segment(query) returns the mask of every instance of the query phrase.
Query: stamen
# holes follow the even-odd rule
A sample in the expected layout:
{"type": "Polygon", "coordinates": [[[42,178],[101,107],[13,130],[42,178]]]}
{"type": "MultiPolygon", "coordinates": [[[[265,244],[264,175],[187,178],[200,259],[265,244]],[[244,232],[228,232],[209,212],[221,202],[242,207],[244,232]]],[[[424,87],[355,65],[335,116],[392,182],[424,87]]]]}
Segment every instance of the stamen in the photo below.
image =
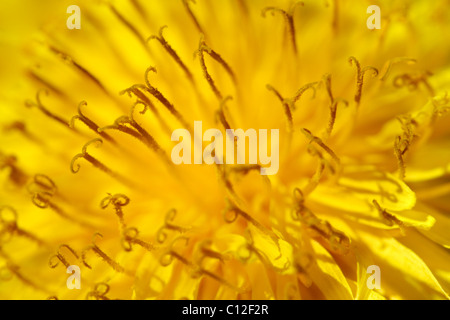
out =
{"type": "Polygon", "coordinates": [[[44,142],[33,134],[28,131],[25,123],[21,121],[15,121],[3,127],[3,132],[8,133],[12,131],[17,131],[23,135],[24,137],[33,142],[39,145],[44,145],[44,142]]]}
{"type": "Polygon", "coordinates": [[[99,143],[101,145],[103,144],[103,140],[97,138],[90,141],[84,145],[82,149],[82,153],[78,154],[72,159],[70,167],[72,173],[76,173],[79,172],[80,166],[78,163],[76,169],[74,169],[74,165],[77,159],[83,158],[88,161],[92,163],[93,165],[97,167],[97,164],[99,169],[106,172],[107,173],[111,173],[111,170],[109,169],[87,153],[87,148],[92,144],[97,143],[97,148],[99,143]]]}
{"type": "Polygon", "coordinates": [[[62,96],[66,96],[67,95],[58,88],[53,85],[53,84],[46,80],[42,77],[31,70],[27,70],[26,73],[26,75],[30,77],[33,81],[37,82],[37,84],[41,87],[47,88],[52,92],[58,95],[62,96]]]}
{"type": "Polygon", "coordinates": [[[145,114],[147,110],[151,110],[155,116],[167,132],[171,132],[166,123],[159,113],[155,106],[152,102],[139,88],[144,86],[142,85],[136,85],[120,92],[121,95],[127,93],[130,98],[132,93],[139,99],[133,104],[130,110],[130,119],[134,121],[134,111],[138,104],[143,105],[144,109],[138,113],[145,114]]]}
{"type": "Polygon", "coordinates": [[[168,26],[164,26],[160,28],[159,32],[159,36],[150,36],[147,40],[147,42],[153,39],[157,39],[160,43],[169,54],[175,61],[183,70],[190,81],[193,82],[193,76],[192,74],[187,67],[182,61],[181,59],[176,52],[169,44],[166,40],[163,35],[163,30],[168,26]]]}
{"type": "Polygon", "coordinates": [[[393,226],[395,225],[399,226],[403,233],[404,229],[404,225],[402,221],[392,214],[388,213],[385,209],[382,209],[377,200],[374,199],[372,202],[375,207],[383,219],[385,224],[389,226],[393,226]]]}
{"type": "Polygon", "coordinates": [[[38,207],[42,209],[45,209],[49,207],[50,205],[50,199],[54,195],[48,192],[43,191],[41,192],[37,192],[32,194],[32,199],[31,199],[33,203],[34,204],[38,207]]]}
{"type": "Polygon", "coordinates": [[[314,91],[313,97],[315,97],[316,93],[316,89],[315,86],[319,83],[317,82],[313,82],[305,85],[298,90],[293,98],[291,99],[289,104],[292,110],[295,111],[296,109],[295,103],[302,97],[303,93],[307,91],[309,89],[313,89],[314,91]]]}
{"type": "Polygon", "coordinates": [[[92,269],[92,268],[86,261],[86,253],[89,251],[93,251],[109,265],[110,265],[113,270],[120,273],[124,273],[125,269],[118,263],[111,258],[96,245],[95,240],[97,236],[101,238],[103,238],[103,236],[99,233],[97,232],[93,234],[92,244],[84,249],[83,250],[81,254],[81,258],[83,263],[87,268],[92,269]]]}
{"type": "Polygon", "coordinates": [[[372,71],[372,76],[375,77],[378,75],[378,70],[375,68],[370,66],[366,66],[362,70],[359,62],[355,57],[351,56],[349,60],[350,65],[355,64],[357,71],[357,81],[356,88],[355,101],[357,104],[357,106],[359,106],[361,98],[363,82],[365,73],[370,70],[372,71]]]}
{"type": "Polygon", "coordinates": [[[15,121],[9,124],[10,125],[5,125],[3,128],[3,130],[5,133],[8,132],[15,130],[16,130],[20,132],[26,132],[26,127],[24,122],[20,121],[15,121]]]}
{"type": "Polygon", "coordinates": [[[261,168],[261,165],[257,164],[253,164],[249,165],[239,165],[231,167],[230,170],[232,172],[238,173],[243,175],[247,175],[250,171],[255,171],[260,172],[261,168]]]}
{"type": "Polygon", "coordinates": [[[34,180],[26,187],[30,195],[32,195],[32,202],[38,207],[43,209],[49,207],[51,198],[54,196],[57,190],[56,184],[49,177],[45,175],[38,174],[34,176],[34,180]]]}
{"type": "Polygon", "coordinates": [[[415,133],[415,127],[418,125],[415,119],[413,119],[411,115],[406,115],[396,118],[400,121],[402,128],[403,133],[401,136],[397,136],[394,142],[394,152],[396,157],[398,161],[399,169],[399,176],[402,181],[405,177],[405,169],[404,156],[412,144],[414,139],[418,137],[415,133]]]}
{"type": "Polygon", "coordinates": [[[208,72],[206,65],[204,60],[203,51],[198,50],[198,54],[201,67],[203,71],[204,76],[206,79],[212,90],[216,96],[219,100],[223,100],[222,95],[215,85],[214,81],[211,76],[208,72]]]}
{"type": "MultiPolygon", "coordinates": [[[[129,116],[122,116],[115,120],[113,125],[106,126],[97,130],[101,132],[110,129],[118,130],[135,138],[146,145],[149,149],[165,157],[165,155],[159,145],[153,137],[132,118],[129,116]],[[126,126],[129,125],[130,127],[126,126]]],[[[136,104],[131,107],[131,112],[135,112],[134,111],[136,104]]]]}
{"type": "MultiPolygon", "coordinates": [[[[235,191],[232,183],[229,178],[229,171],[227,167],[228,166],[217,165],[216,167],[219,173],[219,176],[222,181],[223,182],[226,189],[235,199],[238,199],[239,198],[235,191]]],[[[234,139],[233,138],[235,145],[237,142],[237,138],[239,138],[235,136],[234,139]]]]}
{"type": "Polygon", "coordinates": [[[417,60],[412,58],[404,57],[397,57],[399,58],[394,58],[389,60],[386,62],[381,70],[380,75],[380,80],[384,82],[387,78],[393,66],[400,63],[413,64],[417,62],[417,60]]]}
{"type": "Polygon", "coordinates": [[[448,98],[448,94],[446,91],[443,96],[439,97],[434,97],[431,101],[433,104],[433,112],[431,116],[430,122],[431,124],[435,123],[436,119],[443,116],[449,112],[450,112],[450,99],[448,98]]]}
{"type": "Polygon", "coordinates": [[[143,45],[146,50],[148,50],[148,49],[145,44],[146,44],[145,41],[144,37],[140,34],[136,27],[131,24],[112,4],[108,2],[107,3],[108,7],[110,8],[113,13],[118,19],[121,22],[128,28],[143,45]]]}
{"type": "Polygon", "coordinates": [[[103,140],[96,138],[86,143],[83,147],[81,153],[74,156],[71,161],[70,168],[71,172],[75,174],[81,169],[79,163],[75,169],[75,164],[78,159],[82,158],[91,163],[95,168],[99,169],[124,184],[130,186],[134,186],[134,183],[111,170],[111,169],[92,156],[87,152],[87,148],[91,145],[96,143],[96,148],[103,144],[103,140]]]}
{"type": "Polygon", "coordinates": [[[318,137],[314,136],[308,129],[304,128],[300,130],[302,131],[302,132],[310,141],[310,143],[314,143],[313,142],[320,146],[323,150],[327,152],[337,164],[340,164],[340,160],[334,152],[318,137]]]}
{"type": "Polygon", "coordinates": [[[61,208],[57,205],[52,202],[51,203],[52,194],[51,194],[47,192],[40,192],[38,193],[34,193],[32,196],[32,203],[41,209],[45,209],[49,208],[51,209],[57,214],[63,218],[75,223],[83,227],[88,228],[92,228],[93,226],[86,222],[78,220],[70,216],[61,208]]]}
{"type": "Polygon", "coordinates": [[[285,101],[285,100],[281,94],[280,94],[278,90],[277,90],[272,86],[269,84],[267,84],[266,87],[268,90],[273,92],[277,97],[280,101],[282,103],[286,102],[285,101]]]}
{"type": "Polygon", "coordinates": [[[48,90],[44,89],[43,90],[39,90],[36,95],[36,102],[34,102],[30,100],[25,101],[25,105],[30,108],[33,107],[37,107],[43,114],[59,123],[64,125],[65,126],[70,128],[69,123],[65,120],[58,116],[52,113],[45,108],[41,101],[41,97],[42,91],[47,97],[49,93],[48,94],[48,90]]]}
{"type": "Polygon", "coordinates": [[[155,87],[150,84],[149,77],[150,72],[158,73],[155,67],[150,67],[146,69],[144,79],[145,77],[145,82],[146,86],[142,85],[135,85],[128,89],[122,92],[125,92],[131,89],[137,88],[142,89],[152,95],[163,104],[170,113],[177,119],[187,128],[189,128],[189,126],[182,116],[160,91],[155,87]]]}
{"type": "Polygon", "coordinates": [[[313,89],[314,93],[313,97],[315,97],[316,91],[315,85],[319,82],[313,82],[305,85],[299,89],[296,93],[293,98],[289,99],[285,99],[274,87],[268,84],[266,86],[267,89],[275,94],[282,104],[287,120],[288,124],[288,128],[292,133],[293,127],[293,117],[292,112],[296,110],[295,104],[302,96],[308,89],[313,89]]]}
{"type": "Polygon", "coordinates": [[[335,174],[336,172],[335,168],[326,160],[322,153],[318,150],[312,145],[308,145],[308,146],[306,151],[311,155],[314,157],[320,158],[319,159],[319,161],[323,166],[328,168],[331,172],[331,174],[335,174]]]}
{"type": "Polygon", "coordinates": [[[17,161],[16,157],[12,155],[8,156],[0,152],[0,170],[3,170],[4,168],[8,168],[10,169],[9,178],[16,186],[21,187],[22,187],[27,183],[28,179],[28,175],[20,168],[16,165],[17,161]]]}
{"type": "MultiPolygon", "coordinates": [[[[266,183],[270,186],[271,183],[269,178],[267,176],[261,175],[259,174],[261,171],[261,165],[257,164],[253,164],[249,165],[237,165],[231,166],[228,170],[228,177],[230,173],[235,173],[235,174],[244,176],[248,174],[252,171],[253,171],[257,172],[265,182],[266,183]]],[[[237,198],[238,198],[232,187],[231,181],[227,177],[226,179],[232,189],[229,191],[237,198]]]]}
{"type": "Polygon", "coordinates": [[[306,253],[302,254],[298,253],[300,252],[296,252],[294,261],[295,261],[295,266],[298,272],[302,272],[305,273],[305,269],[306,270],[311,266],[313,261],[313,257],[309,254],[306,253]]]}
{"type": "Polygon", "coordinates": [[[266,16],[266,12],[270,11],[272,14],[272,16],[274,16],[276,12],[281,14],[285,17],[289,32],[289,36],[292,44],[293,49],[295,54],[297,54],[297,46],[295,36],[295,29],[293,16],[295,9],[298,5],[304,6],[304,2],[298,1],[293,4],[288,12],[282,9],[275,7],[267,7],[262,10],[262,16],[264,17],[266,16]]]}
{"type": "Polygon", "coordinates": [[[301,189],[297,188],[294,188],[293,196],[294,198],[294,206],[292,211],[291,212],[291,216],[294,221],[300,221],[304,211],[308,210],[305,205],[305,198],[304,194],[301,189]]]}
{"type": "Polygon", "coordinates": [[[139,113],[143,114],[146,112],[147,108],[151,109],[154,114],[155,112],[155,115],[159,116],[159,114],[156,108],[149,98],[138,88],[144,88],[144,86],[142,85],[135,85],[131,87],[120,92],[118,93],[121,95],[127,93],[130,98],[132,93],[141,101],[136,102],[134,106],[139,103],[142,103],[144,106],[144,110],[139,113]]]}
{"type": "Polygon", "coordinates": [[[322,81],[321,82],[325,84],[325,87],[327,91],[327,93],[330,99],[330,103],[333,103],[334,101],[333,92],[332,94],[331,79],[331,74],[326,74],[322,77],[322,81]]]}
{"type": "Polygon", "coordinates": [[[201,275],[205,275],[211,278],[235,291],[236,291],[241,294],[247,293],[249,291],[244,288],[240,288],[232,284],[225,279],[209,271],[202,268],[198,268],[200,269],[195,270],[195,275],[196,277],[200,277],[201,275]]]}
{"type": "Polygon", "coordinates": [[[287,119],[288,125],[288,129],[291,133],[293,130],[293,119],[289,104],[286,99],[284,99],[281,95],[275,88],[268,84],[267,83],[266,87],[268,90],[274,92],[274,93],[280,101],[281,102],[284,109],[284,112],[287,119]]]}
{"type": "Polygon", "coordinates": [[[306,213],[304,216],[306,222],[309,228],[310,228],[320,235],[322,237],[327,240],[331,239],[330,238],[330,234],[332,233],[332,229],[331,224],[327,221],[322,220],[316,217],[310,210],[304,212],[306,213]]]}
{"type": "Polygon", "coordinates": [[[184,243],[184,246],[188,246],[189,238],[182,236],[173,240],[170,246],[169,250],[160,257],[160,264],[165,267],[171,264],[172,263],[174,258],[175,258],[181,262],[185,265],[189,267],[194,268],[194,264],[182,256],[177,252],[176,252],[174,248],[176,243],[180,241],[181,239],[184,243]]]}
{"type": "Polygon", "coordinates": [[[405,140],[403,140],[401,136],[397,136],[394,142],[394,152],[396,157],[398,161],[399,173],[399,178],[404,181],[406,168],[404,161],[403,156],[406,152],[409,146],[409,143],[405,140]]]}
{"type": "Polygon", "coordinates": [[[237,84],[237,80],[235,75],[231,67],[221,56],[221,55],[208,46],[205,42],[204,39],[201,39],[201,45],[199,49],[200,50],[207,53],[208,55],[222,66],[230,77],[235,85],[237,84]]]}
{"type": "Polygon", "coordinates": [[[346,100],[339,98],[335,99],[333,96],[331,84],[331,75],[329,74],[325,74],[322,79],[322,83],[324,83],[327,91],[327,93],[330,99],[330,119],[328,123],[327,128],[324,134],[324,140],[326,140],[330,137],[335,124],[337,108],[338,103],[340,102],[344,103],[346,108],[348,106],[348,102],[346,100]]]}
{"type": "Polygon", "coordinates": [[[428,71],[418,74],[403,74],[396,77],[395,77],[393,82],[394,86],[398,88],[405,87],[405,86],[411,91],[417,90],[418,87],[420,83],[423,83],[429,92],[431,96],[435,96],[435,92],[433,88],[428,81],[428,77],[432,75],[432,73],[428,71]]]}
{"type": "Polygon", "coordinates": [[[43,292],[48,294],[48,290],[46,288],[40,287],[22,274],[19,270],[20,270],[20,266],[14,263],[10,257],[3,250],[0,245],[0,256],[6,261],[6,265],[0,268],[0,281],[9,281],[15,277],[26,285],[35,289],[43,292]]]}
{"type": "Polygon", "coordinates": [[[158,89],[152,86],[149,80],[149,76],[150,72],[152,72],[157,73],[157,69],[154,67],[148,67],[145,72],[144,80],[147,87],[146,86],[147,91],[160,101],[170,112],[176,116],[180,114],[175,110],[175,109],[171,103],[166,99],[158,89]]]}
{"type": "Polygon", "coordinates": [[[329,240],[330,244],[332,250],[340,254],[345,255],[349,252],[350,246],[350,239],[342,232],[337,230],[332,227],[332,233],[329,240]]]}
{"type": "Polygon", "coordinates": [[[189,5],[189,2],[195,3],[195,0],[182,0],[185,8],[187,10],[188,14],[193,21],[197,29],[201,34],[205,34],[197,19],[193,13],[189,5]]]}
{"type": "Polygon", "coordinates": [[[106,209],[111,203],[114,206],[115,212],[119,219],[120,225],[122,229],[126,227],[124,220],[122,208],[123,207],[129,204],[130,200],[128,197],[122,194],[118,194],[112,195],[108,193],[108,196],[104,198],[101,202],[100,206],[102,209],[106,209]]]}
{"type": "Polygon", "coordinates": [[[296,270],[298,275],[298,279],[307,287],[310,287],[312,283],[312,280],[308,274],[308,269],[312,266],[313,262],[313,258],[310,254],[306,253],[298,252],[298,251],[294,253],[294,267],[296,270]]]}
{"type": "Polygon", "coordinates": [[[316,232],[329,243],[331,250],[332,250],[339,254],[345,255],[349,252],[350,244],[350,239],[343,233],[333,228],[331,224],[327,221],[319,219],[311,212],[309,210],[308,214],[307,223],[309,228],[316,232]]]}
{"type": "Polygon", "coordinates": [[[339,20],[339,9],[338,0],[333,0],[333,15],[332,26],[334,31],[337,32],[338,28],[339,20]]]}
{"type": "Polygon", "coordinates": [[[347,106],[348,108],[348,103],[346,100],[339,98],[335,100],[334,100],[332,104],[330,106],[330,117],[326,132],[325,136],[326,138],[330,137],[331,134],[334,127],[335,121],[336,120],[337,106],[340,102],[344,104],[346,108],[347,106]]]}
{"type": "Polygon", "coordinates": [[[126,124],[130,125],[131,123],[131,119],[127,116],[121,116],[114,121],[114,124],[103,127],[98,129],[100,133],[101,132],[102,132],[109,129],[121,131],[122,132],[128,134],[141,141],[143,140],[142,136],[135,130],[137,129],[127,127],[126,124]]]}
{"type": "Polygon", "coordinates": [[[167,213],[165,217],[164,226],[163,226],[158,230],[157,235],[157,241],[161,244],[165,242],[168,237],[167,230],[176,231],[180,233],[183,233],[191,229],[190,227],[183,227],[172,223],[175,218],[177,213],[177,209],[172,209],[167,212],[167,213]]]}
{"type": "Polygon", "coordinates": [[[239,6],[240,8],[243,12],[246,17],[248,17],[249,13],[249,10],[247,4],[246,5],[245,0],[238,0],[239,6]]]}
{"type": "Polygon", "coordinates": [[[43,192],[41,191],[47,192],[52,195],[56,194],[57,189],[56,185],[53,180],[49,177],[45,175],[41,174],[36,174],[34,177],[33,181],[29,184],[27,185],[27,189],[30,194],[33,194],[39,192],[43,192]]]}
{"type": "Polygon", "coordinates": [[[66,248],[78,261],[79,257],[75,250],[72,249],[69,245],[63,244],[59,246],[59,248],[55,255],[50,258],[49,260],[49,264],[50,268],[56,268],[60,262],[64,265],[66,269],[71,265],[67,260],[64,255],[60,253],[60,252],[62,248],[66,248]],[[59,261],[54,262],[55,259],[58,259],[59,261]]]}
{"type": "Polygon", "coordinates": [[[39,208],[43,209],[50,208],[61,217],[76,223],[83,227],[92,228],[90,224],[83,221],[78,220],[70,216],[61,208],[56,204],[51,201],[55,195],[57,190],[56,184],[48,176],[40,174],[36,174],[34,180],[26,187],[31,196],[32,203],[39,208]]]}
{"type": "Polygon", "coordinates": [[[48,46],[50,50],[63,60],[63,61],[69,65],[74,67],[84,75],[87,77],[97,85],[103,91],[108,95],[109,95],[108,91],[106,89],[103,85],[98,78],[97,78],[86,69],[75,61],[72,57],[56,48],[51,46],[48,46]]]}
{"type": "MultiPolygon", "coordinates": [[[[304,221],[304,217],[308,215],[312,215],[311,211],[305,206],[305,200],[303,192],[298,188],[294,188],[294,207],[291,213],[291,216],[294,221],[300,221],[300,222],[304,221]]],[[[319,219],[316,220],[319,221],[319,219]]]]}
{"type": "Polygon", "coordinates": [[[130,227],[123,230],[122,235],[121,243],[124,250],[128,252],[132,251],[132,244],[135,244],[140,246],[144,248],[149,251],[152,251],[156,248],[151,244],[146,242],[136,237],[140,234],[139,233],[138,229],[134,227],[130,227]]]}
{"type": "Polygon", "coordinates": [[[197,56],[199,57],[199,61],[205,78],[219,101],[222,101],[223,99],[222,95],[215,84],[212,78],[207,69],[204,57],[204,52],[208,53],[211,57],[221,65],[229,75],[236,86],[237,81],[234,73],[231,68],[221,56],[215,51],[208,46],[205,42],[203,36],[201,36],[198,49],[194,53],[194,57],[197,56]]]}
{"type": "MultiPolygon", "coordinates": [[[[226,108],[226,102],[233,99],[231,96],[227,96],[221,101],[219,111],[216,112],[216,118],[223,126],[226,130],[230,130],[232,128],[231,127],[225,116],[225,112],[224,111],[226,108]]],[[[234,135],[232,133],[231,139],[234,139],[234,135]]]]}
{"type": "Polygon", "coordinates": [[[441,97],[434,97],[432,100],[433,107],[433,111],[431,116],[430,121],[431,124],[435,123],[436,119],[439,117],[441,117],[450,112],[450,99],[448,98],[448,94],[446,91],[445,94],[441,97]]]}
{"type": "MultiPolygon", "coordinates": [[[[270,261],[266,254],[262,251],[256,248],[253,237],[249,229],[245,229],[245,236],[247,243],[239,248],[237,252],[238,257],[243,261],[241,262],[247,262],[251,258],[253,254],[257,256],[260,261],[265,265],[270,267],[274,269],[278,272],[282,272],[287,270],[290,266],[290,262],[288,260],[282,268],[275,267],[270,261]]],[[[280,255],[281,257],[281,252],[280,255]]]]}
{"type": "MultiPolygon", "coordinates": [[[[141,126],[134,120],[134,115],[133,115],[136,104],[134,104],[131,109],[130,115],[130,119],[129,124],[141,135],[142,139],[141,141],[149,148],[159,154],[163,156],[165,156],[165,154],[159,145],[156,141],[151,134],[150,134],[141,126]]],[[[145,108],[144,111],[145,113],[145,108]]]]}
{"type": "Polygon", "coordinates": [[[71,128],[75,128],[74,124],[76,119],[82,122],[93,131],[101,136],[101,137],[115,145],[117,145],[116,141],[109,135],[107,133],[99,131],[99,126],[96,124],[91,120],[84,115],[81,110],[81,107],[87,105],[87,101],[83,101],[79,103],[78,108],[78,115],[72,117],[71,121],[70,122],[70,126],[71,128]]]}
{"type": "Polygon", "coordinates": [[[17,211],[13,208],[9,206],[2,206],[0,209],[0,223],[3,227],[0,233],[0,238],[3,242],[7,242],[11,239],[13,235],[15,235],[26,238],[37,243],[39,245],[45,245],[45,242],[34,235],[33,234],[18,227],[17,221],[18,217],[17,211]],[[3,235],[8,235],[10,238],[4,238],[3,235]],[[8,216],[7,211],[9,214],[8,216]]]}
{"type": "Polygon", "coordinates": [[[304,195],[301,189],[297,188],[294,188],[293,195],[296,208],[296,210],[300,211],[301,212],[305,207],[304,208],[305,199],[304,195]]]}
{"type": "Polygon", "coordinates": [[[192,270],[192,277],[197,278],[203,275],[207,276],[232,289],[245,294],[246,291],[233,285],[226,280],[211,272],[203,268],[199,265],[196,265],[192,262],[187,259],[177,252],[174,248],[176,243],[180,241],[180,240],[184,241],[184,245],[187,246],[189,241],[189,239],[185,237],[178,237],[171,243],[170,248],[166,253],[161,256],[160,260],[160,264],[165,267],[170,265],[173,262],[174,258],[181,262],[192,270]]]}
{"type": "Polygon", "coordinates": [[[149,21],[149,18],[145,9],[139,2],[139,0],[131,0],[131,4],[135,7],[135,11],[140,14],[142,18],[146,21],[149,21]]]}
{"type": "Polygon", "coordinates": [[[342,232],[332,227],[330,223],[327,221],[320,219],[304,205],[304,198],[302,192],[298,189],[294,189],[294,199],[296,204],[292,213],[292,218],[294,221],[298,221],[305,225],[327,241],[333,251],[344,255],[348,253],[350,246],[350,239],[342,232]]]}
{"type": "Polygon", "coordinates": [[[319,160],[318,166],[314,174],[310,179],[308,183],[305,187],[304,190],[304,194],[307,195],[314,191],[319,184],[324,172],[326,166],[329,169],[332,174],[335,174],[337,170],[328,162],[318,150],[314,148],[310,145],[307,150],[309,154],[318,156],[319,160]]]}
{"type": "Polygon", "coordinates": [[[212,243],[212,241],[208,239],[206,239],[201,242],[198,247],[199,249],[198,253],[199,251],[198,257],[196,260],[198,265],[201,266],[203,261],[207,258],[216,259],[223,263],[228,257],[214,250],[210,249],[210,247],[212,243]]]}
{"type": "Polygon", "coordinates": [[[246,220],[253,225],[263,233],[271,238],[279,250],[281,250],[279,244],[277,235],[265,227],[259,222],[250,215],[244,211],[240,209],[237,205],[227,198],[226,200],[227,206],[223,212],[223,217],[226,223],[233,223],[240,216],[246,220]],[[232,213],[231,218],[228,214],[232,213]]]}
{"type": "Polygon", "coordinates": [[[415,134],[415,130],[418,125],[417,121],[410,115],[403,115],[396,118],[398,119],[401,124],[401,125],[403,132],[402,136],[404,140],[405,140],[410,144],[412,143],[413,139],[417,138],[419,136],[415,134]]]}
{"type": "Polygon", "coordinates": [[[86,299],[89,300],[93,298],[93,299],[100,300],[110,300],[106,295],[110,290],[110,286],[106,283],[102,282],[96,284],[93,291],[91,291],[86,295],[86,299]]]}
{"type": "Polygon", "coordinates": [[[0,268],[0,280],[3,281],[10,281],[14,276],[18,279],[23,283],[28,286],[34,289],[47,293],[48,291],[44,288],[39,287],[39,286],[23,275],[19,270],[20,270],[20,266],[19,266],[8,260],[6,266],[0,268]]]}
{"type": "MultiPolygon", "coordinates": [[[[130,109],[130,113],[129,118],[133,121],[135,121],[134,117],[134,113],[136,108],[138,105],[142,105],[143,107],[144,108],[140,111],[138,112],[142,115],[144,115],[150,108],[151,110],[150,106],[143,101],[138,99],[132,106],[130,109]]],[[[153,106],[154,108],[154,105],[153,106]]]]}

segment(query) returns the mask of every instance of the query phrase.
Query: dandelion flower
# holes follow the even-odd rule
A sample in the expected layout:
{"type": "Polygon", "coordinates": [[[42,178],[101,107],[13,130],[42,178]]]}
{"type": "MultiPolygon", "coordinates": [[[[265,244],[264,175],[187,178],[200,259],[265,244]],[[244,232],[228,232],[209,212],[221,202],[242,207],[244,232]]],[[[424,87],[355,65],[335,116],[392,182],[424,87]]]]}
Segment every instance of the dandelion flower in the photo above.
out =
{"type": "Polygon", "coordinates": [[[158,2],[130,1],[80,1],[81,29],[67,29],[67,1],[51,1],[38,5],[30,3],[26,12],[11,1],[3,1],[1,11],[2,70],[0,158],[0,298],[9,299],[447,299],[450,288],[449,255],[450,132],[449,117],[450,44],[444,38],[450,31],[448,1],[374,1],[381,9],[381,29],[369,30],[366,25],[368,1],[320,1],[254,0],[206,1],[175,0],[158,2]],[[273,175],[260,175],[261,164],[173,164],[171,133],[178,128],[193,129],[194,121],[202,121],[204,130],[217,127],[224,133],[228,128],[279,129],[279,171],[273,175]],[[81,271],[81,289],[68,289],[66,268],[76,265],[81,271]],[[370,266],[380,268],[381,285],[369,286],[370,266]]]}

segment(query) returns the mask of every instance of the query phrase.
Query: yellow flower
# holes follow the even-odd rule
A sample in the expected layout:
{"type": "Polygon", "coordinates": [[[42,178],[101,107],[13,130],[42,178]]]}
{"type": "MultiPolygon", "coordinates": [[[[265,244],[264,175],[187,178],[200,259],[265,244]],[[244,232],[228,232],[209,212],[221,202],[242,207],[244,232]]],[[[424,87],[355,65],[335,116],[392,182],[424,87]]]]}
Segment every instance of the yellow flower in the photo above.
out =
{"type": "Polygon", "coordinates": [[[29,1],[26,12],[14,1],[1,1],[2,71],[0,158],[0,298],[7,299],[272,299],[447,299],[450,290],[449,251],[450,136],[449,117],[450,44],[445,40],[450,28],[447,1],[374,1],[381,9],[381,29],[369,30],[366,25],[368,2],[336,0],[295,2],[286,0],[157,1],[78,1],[81,11],[81,30],[66,28],[68,1],[48,1],[46,6],[29,1]],[[260,165],[173,165],[171,133],[180,127],[192,130],[194,121],[203,121],[203,128],[280,129],[278,174],[261,176],[260,165]],[[70,264],[81,267],[81,289],[70,290],[66,284],[70,264]],[[370,265],[380,267],[380,287],[369,288],[370,265]]]}

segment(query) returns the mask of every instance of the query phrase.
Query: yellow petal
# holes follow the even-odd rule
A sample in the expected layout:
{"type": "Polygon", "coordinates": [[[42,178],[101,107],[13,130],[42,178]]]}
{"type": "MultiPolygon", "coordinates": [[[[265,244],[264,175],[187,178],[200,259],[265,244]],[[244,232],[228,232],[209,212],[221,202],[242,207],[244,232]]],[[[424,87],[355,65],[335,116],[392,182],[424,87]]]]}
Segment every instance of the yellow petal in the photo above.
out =
{"type": "Polygon", "coordinates": [[[447,294],[423,260],[409,248],[405,246],[395,239],[390,237],[379,237],[367,232],[362,232],[362,237],[374,255],[374,263],[380,267],[381,271],[381,284],[382,290],[390,294],[397,294],[407,299],[429,299],[441,297],[449,298],[447,294]],[[394,287],[396,292],[392,292],[394,287]]]}
{"type": "Polygon", "coordinates": [[[316,261],[308,270],[308,273],[316,285],[317,285],[324,295],[326,299],[338,300],[353,299],[352,291],[344,275],[334,259],[326,249],[316,241],[312,240],[311,243],[313,249],[315,253],[316,261]]]}

